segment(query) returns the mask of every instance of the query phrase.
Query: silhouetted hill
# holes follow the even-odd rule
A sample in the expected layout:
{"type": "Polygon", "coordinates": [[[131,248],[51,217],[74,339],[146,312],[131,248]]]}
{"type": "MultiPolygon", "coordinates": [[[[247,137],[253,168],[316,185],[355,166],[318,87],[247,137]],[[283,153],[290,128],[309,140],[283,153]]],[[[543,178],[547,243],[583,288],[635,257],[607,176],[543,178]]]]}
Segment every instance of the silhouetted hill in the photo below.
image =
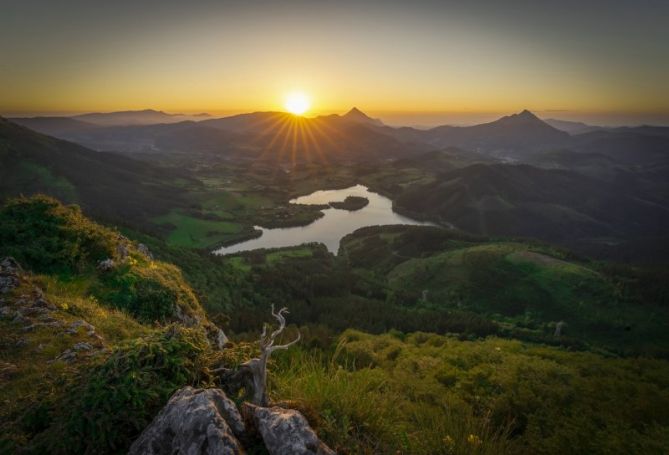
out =
{"type": "Polygon", "coordinates": [[[422,169],[427,171],[440,172],[467,166],[476,163],[490,163],[495,161],[489,157],[475,152],[463,150],[455,147],[450,147],[442,150],[435,150],[407,158],[400,159],[394,162],[393,166],[397,168],[403,168],[407,167],[412,168],[422,169]]]}
{"type": "MultiPolygon", "coordinates": [[[[162,123],[107,126],[94,125],[76,119],[45,117],[16,120],[21,124],[85,146],[94,150],[150,154],[174,153],[207,155],[206,159],[256,159],[299,162],[312,161],[367,161],[408,158],[425,152],[453,147],[471,152],[477,161],[483,156],[498,160],[539,164],[547,152],[565,151],[608,156],[621,166],[666,164],[669,147],[669,128],[648,126],[615,128],[596,128],[589,132],[571,135],[546,123],[527,110],[489,123],[465,127],[442,126],[427,130],[405,127],[395,128],[383,125],[379,120],[371,118],[358,109],[354,108],[343,116],[333,115],[305,118],[282,112],[257,112],[199,121],[176,121],[180,116],[154,111],[120,112],[100,115],[111,121],[130,121],[140,117],[142,122],[158,121],[162,123]]],[[[553,121],[575,131],[589,126],[575,122],[553,121]]],[[[562,167],[571,168],[566,161],[571,156],[581,165],[583,160],[568,152],[561,157],[562,167]]],[[[90,114],[86,119],[95,119],[98,114],[90,114]]]]}
{"type": "Polygon", "coordinates": [[[341,117],[348,121],[358,122],[360,123],[377,126],[384,126],[383,122],[379,119],[375,119],[370,117],[356,107],[354,107],[341,117]]]}
{"type": "Polygon", "coordinates": [[[170,114],[163,112],[150,109],[135,111],[123,111],[104,113],[91,113],[74,116],[71,118],[102,126],[137,125],[144,125],[162,123],[174,123],[192,119],[202,119],[209,116],[206,114],[198,114],[193,116],[182,114],[170,114]]]}
{"type": "Polygon", "coordinates": [[[646,165],[653,164],[669,164],[669,135],[657,134],[651,134],[647,132],[637,132],[632,128],[627,129],[608,131],[597,131],[573,136],[572,149],[581,152],[603,154],[625,164],[642,164],[646,165]]]}
{"type": "Polygon", "coordinates": [[[551,126],[559,130],[566,132],[570,134],[578,134],[595,131],[602,129],[601,127],[590,125],[580,122],[571,121],[555,119],[545,119],[544,121],[551,126]]]}
{"type": "Polygon", "coordinates": [[[569,134],[556,129],[541,120],[529,111],[525,110],[520,113],[504,117],[493,122],[467,127],[441,126],[432,129],[425,132],[425,136],[430,143],[441,147],[454,146],[489,154],[494,156],[519,158],[529,153],[541,150],[545,150],[566,144],[569,140],[569,134]]]}
{"type": "MultiPolygon", "coordinates": [[[[307,118],[281,112],[259,112],[198,122],[198,126],[212,127],[223,131],[239,134],[232,151],[243,149],[242,157],[257,156],[263,159],[283,161],[355,161],[393,158],[430,149],[427,144],[407,144],[387,134],[375,126],[374,120],[362,115],[371,121],[352,121],[348,118],[333,115],[313,118],[307,118]]],[[[358,119],[359,114],[353,114],[358,119]]]]}
{"type": "Polygon", "coordinates": [[[178,171],[161,168],[116,154],[95,152],[79,145],[40,134],[0,117],[0,199],[10,196],[44,193],[57,197],[69,203],[78,203],[87,211],[101,218],[128,221],[139,220],[162,213],[170,208],[183,204],[182,191],[172,183],[176,178],[186,178],[178,171]]]}
{"type": "Polygon", "coordinates": [[[10,118],[9,120],[15,123],[29,128],[33,130],[44,134],[56,136],[71,134],[94,128],[98,127],[91,123],[67,117],[56,117],[41,117],[19,118],[10,118]]]}
{"type": "Polygon", "coordinates": [[[221,130],[204,125],[200,122],[186,121],[172,124],[140,125],[103,127],[72,132],[60,136],[62,137],[98,151],[114,151],[133,154],[138,153],[157,153],[174,152],[193,153],[222,152],[229,149],[231,145],[235,143],[240,135],[231,131],[221,130]]]}
{"type": "Polygon", "coordinates": [[[526,165],[488,164],[475,164],[467,167],[443,172],[435,182],[410,187],[396,199],[395,208],[407,213],[426,215],[451,223],[462,230],[485,235],[518,236],[534,238],[578,248],[583,252],[585,244],[599,244],[611,247],[648,236],[665,237],[669,229],[669,208],[666,201],[661,195],[649,193],[637,185],[627,185],[617,181],[605,181],[569,171],[541,169],[526,165]]]}

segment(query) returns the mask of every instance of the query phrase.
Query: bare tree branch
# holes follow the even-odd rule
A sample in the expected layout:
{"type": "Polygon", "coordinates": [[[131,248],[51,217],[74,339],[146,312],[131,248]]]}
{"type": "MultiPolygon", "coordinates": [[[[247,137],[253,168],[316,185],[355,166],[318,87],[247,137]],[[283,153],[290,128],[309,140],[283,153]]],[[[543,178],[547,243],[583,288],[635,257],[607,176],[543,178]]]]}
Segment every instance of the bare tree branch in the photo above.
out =
{"type": "Polygon", "coordinates": [[[288,314],[288,310],[285,306],[276,312],[273,303],[271,309],[272,316],[277,320],[279,324],[278,328],[268,335],[268,324],[264,324],[262,332],[259,339],[260,354],[260,358],[254,358],[242,364],[238,370],[233,373],[229,370],[222,368],[214,370],[223,372],[228,380],[238,386],[253,389],[252,403],[262,406],[267,406],[268,402],[267,389],[267,364],[272,352],[287,349],[298,342],[301,338],[301,334],[299,331],[296,339],[284,345],[274,345],[275,339],[285,330],[286,324],[286,320],[284,314],[288,314]]]}
{"type": "Polygon", "coordinates": [[[277,350],[280,350],[287,349],[291,346],[297,343],[301,338],[301,334],[298,330],[298,334],[296,339],[286,344],[282,345],[272,346],[268,347],[269,352],[273,352],[277,350]]]}

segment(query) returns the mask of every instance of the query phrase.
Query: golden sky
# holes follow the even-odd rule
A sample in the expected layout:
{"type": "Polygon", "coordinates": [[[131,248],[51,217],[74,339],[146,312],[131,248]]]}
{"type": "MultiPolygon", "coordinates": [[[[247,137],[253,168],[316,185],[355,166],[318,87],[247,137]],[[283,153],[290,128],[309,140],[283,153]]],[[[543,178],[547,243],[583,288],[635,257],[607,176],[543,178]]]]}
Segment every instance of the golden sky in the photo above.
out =
{"type": "Polygon", "coordinates": [[[353,106],[380,113],[496,113],[523,110],[660,116],[669,113],[669,26],[669,2],[651,1],[532,2],[520,0],[504,2],[392,2],[330,2],[122,1],[115,2],[23,0],[3,7],[0,24],[0,113],[108,111],[151,108],[174,112],[201,112],[222,113],[283,109],[285,94],[297,90],[310,94],[313,113],[341,112],[353,106]]]}

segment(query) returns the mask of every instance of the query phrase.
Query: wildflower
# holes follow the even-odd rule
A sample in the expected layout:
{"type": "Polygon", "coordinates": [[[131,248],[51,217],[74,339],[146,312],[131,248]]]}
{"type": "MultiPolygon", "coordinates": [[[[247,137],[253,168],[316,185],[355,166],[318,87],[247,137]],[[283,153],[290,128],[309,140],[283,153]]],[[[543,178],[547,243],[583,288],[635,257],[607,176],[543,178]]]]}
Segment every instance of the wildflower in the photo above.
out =
{"type": "Polygon", "coordinates": [[[467,442],[471,445],[474,446],[478,446],[482,444],[482,440],[476,435],[472,434],[469,434],[467,438],[467,442]]]}
{"type": "Polygon", "coordinates": [[[450,449],[455,445],[455,441],[454,440],[450,435],[446,435],[442,440],[445,446],[449,449],[450,449]]]}

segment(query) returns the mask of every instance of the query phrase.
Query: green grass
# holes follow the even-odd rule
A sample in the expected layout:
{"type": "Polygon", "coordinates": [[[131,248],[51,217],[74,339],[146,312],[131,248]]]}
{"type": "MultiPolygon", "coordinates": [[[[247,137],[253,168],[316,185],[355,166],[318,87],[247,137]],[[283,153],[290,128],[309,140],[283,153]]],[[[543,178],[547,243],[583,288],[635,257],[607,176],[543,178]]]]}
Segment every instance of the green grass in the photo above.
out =
{"type": "Polygon", "coordinates": [[[277,356],[277,365],[272,371],[272,393],[275,398],[294,400],[311,414],[322,438],[343,453],[409,453],[413,454],[488,453],[606,453],[666,453],[669,447],[669,362],[645,359],[611,359],[588,353],[575,353],[542,346],[495,338],[471,342],[426,333],[370,335],[354,331],[346,331],[334,356],[325,356],[296,350],[277,356]]]}
{"type": "Polygon", "coordinates": [[[566,322],[565,335],[608,345],[618,345],[618,349],[657,349],[657,340],[662,339],[665,346],[669,343],[664,322],[669,316],[665,309],[649,304],[644,307],[628,304],[621,300],[615,287],[608,279],[597,271],[584,265],[561,260],[539,251],[533,251],[527,244],[509,243],[492,243],[440,253],[424,258],[407,260],[396,267],[388,274],[388,286],[405,299],[418,301],[423,290],[428,290],[428,299],[419,303],[428,307],[464,308],[503,321],[508,321],[547,333],[553,330],[551,325],[560,321],[566,322]]]}
{"type": "Polygon", "coordinates": [[[365,295],[377,295],[390,305],[437,310],[473,312],[500,325],[504,334],[526,340],[562,344],[582,348],[590,347],[608,349],[620,354],[640,354],[664,356],[669,355],[669,311],[663,297],[666,293],[658,283],[660,276],[629,268],[616,268],[578,258],[564,250],[534,242],[516,242],[469,236],[455,231],[421,227],[389,227],[364,228],[344,238],[341,256],[357,278],[356,291],[365,295]],[[565,322],[560,339],[552,336],[559,321],[565,322]]]}
{"type": "Polygon", "coordinates": [[[238,271],[245,273],[252,271],[252,265],[248,264],[244,257],[235,256],[233,257],[226,257],[225,259],[227,264],[228,264],[238,271]]]}
{"type": "Polygon", "coordinates": [[[166,239],[168,244],[172,246],[195,248],[212,248],[223,243],[239,238],[244,229],[241,224],[225,221],[217,221],[201,219],[186,215],[178,211],[173,211],[168,214],[154,219],[157,224],[170,225],[171,230],[166,239]]]}
{"type": "Polygon", "coordinates": [[[275,265],[283,261],[287,258],[296,258],[311,257],[313,253],[312,249],[308,247],[299,247],[295,248],[283,249],[271,252],[266,255],[266,261],[268,265],[275,265]]]}

